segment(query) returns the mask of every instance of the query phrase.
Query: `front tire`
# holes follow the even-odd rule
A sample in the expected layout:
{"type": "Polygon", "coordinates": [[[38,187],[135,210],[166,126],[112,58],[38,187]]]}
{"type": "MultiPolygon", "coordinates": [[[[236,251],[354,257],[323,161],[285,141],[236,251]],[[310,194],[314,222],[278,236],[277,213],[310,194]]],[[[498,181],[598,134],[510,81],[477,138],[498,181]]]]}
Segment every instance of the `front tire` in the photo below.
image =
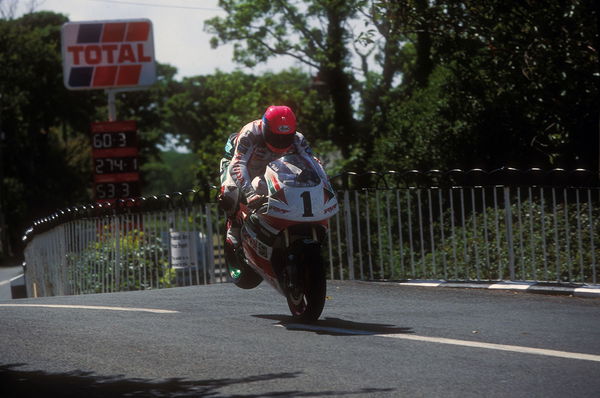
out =
{"type": "Polygon", "coordinates": [[[289,308],[295,320],[302,322],[315,322],[320,316],[324,307],[326,296],[326,279],[319,244],[313,241],[304,241],[291,252],[294,259],[293,263],[286,268],[285,275],[286,297],[289,308]]]}

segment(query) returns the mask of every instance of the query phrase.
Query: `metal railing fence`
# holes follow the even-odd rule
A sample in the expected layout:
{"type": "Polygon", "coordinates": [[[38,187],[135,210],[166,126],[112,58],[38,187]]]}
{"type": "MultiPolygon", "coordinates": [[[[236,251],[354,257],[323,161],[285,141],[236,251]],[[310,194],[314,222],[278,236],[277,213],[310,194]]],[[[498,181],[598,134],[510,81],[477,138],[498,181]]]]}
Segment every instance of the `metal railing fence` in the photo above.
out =
{"type": "Polygon", "coordinates": [[[29,241],[25,249],[26,279],[29,296],[63,295],[167,288],[167,287],[214,283],[224,280],[222,237],[224,230],[224,218],[215,204],[201,201],[199,192],[192,192],[123,201],[114,206],[108,205],[88,205],[67,209],[37,222],[33,229],[40,225],[46,225],[39,234],[35,234],[29,241]]]}
{"type": "MultiPolygon", "coordinates": [[[[323,252],[330,279],[391,280],[428,279],[471,281],[538,281],[564,283],[597,284],[600,253],[600,190],[595,176],[584,170],[569,172],[558,169],[546,172],[536,169],[524,171],[504,168],[490,173],[479,170],[441,172],[437,171],[422,172],[344,173],[331,179],[337,190],[340,212],[330,220],[330,232],[323,252]]],[[[221,282],[225,280],[222,240],[225,218],[210,200],[210,192],[191,192],[118,202],[115,206],[87,205],[64,210],[36,223],[26,236],[27,244],[25,252],[27,289],[30,296],[78,294],[150,289],[221,282]]]]}

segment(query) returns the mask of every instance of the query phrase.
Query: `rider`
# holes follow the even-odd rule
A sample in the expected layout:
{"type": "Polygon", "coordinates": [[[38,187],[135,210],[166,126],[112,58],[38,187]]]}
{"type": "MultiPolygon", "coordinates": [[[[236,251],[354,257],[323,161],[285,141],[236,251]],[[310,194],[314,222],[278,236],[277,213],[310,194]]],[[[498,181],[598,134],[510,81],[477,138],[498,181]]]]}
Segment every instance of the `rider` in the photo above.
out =
{"type": "Polygon", "coordinates": [[[268,164],[272,161],[290,153],[296,153],[304,157],[310,162],[320,162],[314,156],[303,135],[296,130],[296,118],[294,113],[288,106],[274,105],[268,107],[261,119],[253,121],[247,124],[237,133],[230,136],[225,147],[225,156],[221,162],[221,193],[219,197],[221,206],[228,213],[226,247],[237,249],[240,244],[240,223],[236,216],[239,201],[244,199],[250,208],[257,208],[265,202],[266,198],[260,187],[253,187],[252,182],[254,178],[263,174],[268,164]]]}

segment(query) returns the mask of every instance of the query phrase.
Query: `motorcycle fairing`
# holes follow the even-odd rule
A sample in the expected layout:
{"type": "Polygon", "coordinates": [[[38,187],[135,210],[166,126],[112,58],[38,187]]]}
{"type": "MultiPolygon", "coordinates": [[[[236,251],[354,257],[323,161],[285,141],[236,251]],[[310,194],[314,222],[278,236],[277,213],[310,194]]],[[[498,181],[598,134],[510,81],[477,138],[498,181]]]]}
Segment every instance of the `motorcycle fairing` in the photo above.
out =
{"type": "Polygon", "coordinates": [[[242,230],[242,244],[245,256],[250,260],[250,264],[254,263],[259,266],[258,270],[264,278],[269,279],[270,283],[276,282],[277,279],[271,264],[271,260],[273,248],[266,245],[260,241],[252,229],[244,227],[242,230]]]}
{"type": "Polygon", "coordinates": [[[297,154],[289,154],[272,162],[267,166],[264,176],[255,178],[253,185],[257,191],[264,189],[261,194],[267,194],[268,199],[267,204],[251,214],[244,205],[241,210],[245,216],[242,228],[242,246],[246,261],[258,274],[281,293],[285,295],[284,286],[284,270],[290,260],[282,253],[287,253],[288,245],[293,245],[296,240],[308,240],[320,243],[325,238],[330,218],[338,212],[338,202],[324,171],[318,162],[312,162],[297,154]]]}
{"type": "Polygon", "coordinates": [[[313,165],[301,156],[294,154],[285,156],[270,163],[265,172],[265,179],[269,192],[267,215],[284,220],[291,220],[295,222],[312,222],[325,220],[336,214],[339,210],[336,197],[327,179],[319,176],[313,165]]]}

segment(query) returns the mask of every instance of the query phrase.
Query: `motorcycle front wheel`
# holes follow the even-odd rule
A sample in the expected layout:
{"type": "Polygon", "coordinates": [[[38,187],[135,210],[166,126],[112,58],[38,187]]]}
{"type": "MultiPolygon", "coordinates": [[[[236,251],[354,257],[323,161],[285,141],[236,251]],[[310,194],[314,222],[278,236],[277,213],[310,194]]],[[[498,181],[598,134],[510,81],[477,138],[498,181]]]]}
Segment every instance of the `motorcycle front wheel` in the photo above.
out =
{"type": "Polygon", "coordinates": [[[286,289],[285,293],[288,305],[293,317],[297,320],[303,322],[315,322],[320,316],[324,307],[326,296],[326,278],[321,255],[320,246],[317,242],[312,241],[305,242],[293,251],[294,263],[287,267],[285,274],[286,285],[286,289]]]}

